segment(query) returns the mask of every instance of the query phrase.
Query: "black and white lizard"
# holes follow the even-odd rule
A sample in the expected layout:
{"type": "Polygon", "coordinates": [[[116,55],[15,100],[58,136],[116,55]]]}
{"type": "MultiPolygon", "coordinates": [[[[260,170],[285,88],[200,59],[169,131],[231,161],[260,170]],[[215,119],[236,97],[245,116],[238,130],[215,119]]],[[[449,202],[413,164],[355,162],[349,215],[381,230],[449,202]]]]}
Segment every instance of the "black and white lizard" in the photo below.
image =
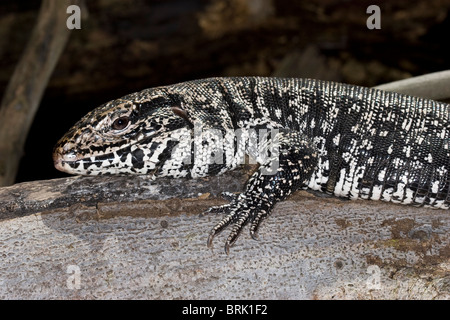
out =
{"type": "Polygon", "coordinates": [[[352,199],[361,198],[445,209],[450,208],[450,105],[426,99],[362,87],[318,80],[251,77],[210,78],[143,90],[109,102],[88,113],[56,144],[53,157],[56,168],[71,174],[94,175],[123,173],[192,178],[220,174],[239,165],[245,153],[255,159],[261,166],[250,178],[243,193],[234,197],[228,205],[211,208],[208,212],[223,212],[227,214],[212,230],[207,240],[210,246],[214,236],[231,224],[231,232],[224,247],[227,253],[245,225],[250,222],[250,234],[254,239],[261,221],[270,213],[274,205],[297,189],[308,188],[352,199]]]}

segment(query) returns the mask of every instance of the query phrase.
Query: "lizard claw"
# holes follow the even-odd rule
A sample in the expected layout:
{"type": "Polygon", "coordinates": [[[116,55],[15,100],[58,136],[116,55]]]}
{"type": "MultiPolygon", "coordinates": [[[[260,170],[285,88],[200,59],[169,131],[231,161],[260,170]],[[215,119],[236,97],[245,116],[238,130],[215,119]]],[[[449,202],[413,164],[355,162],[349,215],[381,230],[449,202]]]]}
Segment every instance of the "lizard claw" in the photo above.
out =
{"type": "Polygon", "coordinates": [[[230,192],[222,192],[221,195],[222,198],[230,202],[231,203],[223,205],[217,206],[215,206],[211,207],[202,213],[201,212],[201,216],[203,216],[209,214],[220,214],[225,213],[227,212],[229,207],[233,205],[237,202],[238,195],[235,194],[230,192]]]}
{"type": "Polygon", "coordinates": [[[235,243],[241,232],[247,223],[251,222],[250,231],[250,235],[254,240],[258,240],[257,230],[262,220],[269,212],[270,205],[268,202],[261,200],[256,203],[250,203],[245,196],[241,196],[237,199],[233,203],[218,207],[214,207],[206,211],[209,213],[212,210],[226,213],[226,215],[211,231],[207,240],[207,246],[211,248],[214,237],[230,225],[232,225],[232,229],[225,243],[225,251],[228,255],[231,247],[235,243]]]}
{"type": "Polygon", "coordinates": [[[225,204],[227,205],[217,206],[213,206],[208,209],[199,215],[202,216],[203,216],[211,214],[219,214],[224,213],[229,205],[230,204],[225,204]]]}
{"type": "Polygon", "coordinates": [[[213,232],[212,234],[211,232],[210,235],[208,237],[207,242],[207,246],[208,248],[212,248],[212,244],[214,236],[213,232]]]}
{"type": "Polygon", "coordinates": [[[231,244],[227,242],[225,244],[225,252],[228,256],[229,254],[231,244]]]}
{"type": "MultiPolygon", "coordinates": [[[[212,248],[212,243],[215,235],[212,231],[208,237],[207,242],[207,246],[208,248],[212,248]]],[[[225,249],[225,253],[228,255],[230,251],[231,243],[227,241],[224,248],[225,249]]]]}

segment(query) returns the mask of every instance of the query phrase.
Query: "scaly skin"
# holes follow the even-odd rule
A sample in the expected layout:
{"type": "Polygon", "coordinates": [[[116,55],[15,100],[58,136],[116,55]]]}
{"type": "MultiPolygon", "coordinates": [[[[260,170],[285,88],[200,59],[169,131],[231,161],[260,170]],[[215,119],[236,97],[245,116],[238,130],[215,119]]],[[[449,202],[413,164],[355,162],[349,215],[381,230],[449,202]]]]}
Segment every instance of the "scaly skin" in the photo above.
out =
{"type": "Polygon", "coordinates": [[[211,78],[144,90],[104,104],[86,115],[59,141],[54,150],[54,161],[57,169],[73,174],[93,175],[123,173],[192,178],[218,174],[231,170],[240,164],[245,154],[252,156],[261,166],[249,180],[244,192],[223,207],[213,208],[207,212],[223,212],[228,215],[212,229],[207,241],[210,246],[215,235],[232,224],[225,246],[227,253],[245,225],[249,223],[251,236],[255,239],[258,226],[270,212],[275,204],[299,188],[308,188],[352,199],[359,198],[448,209],[450,205],[450,105],[430,100],[372,89],[318,80],[242,77],[238,78],[211,78]],[[262,145],[267,147],[261,152],[262,145]]]}

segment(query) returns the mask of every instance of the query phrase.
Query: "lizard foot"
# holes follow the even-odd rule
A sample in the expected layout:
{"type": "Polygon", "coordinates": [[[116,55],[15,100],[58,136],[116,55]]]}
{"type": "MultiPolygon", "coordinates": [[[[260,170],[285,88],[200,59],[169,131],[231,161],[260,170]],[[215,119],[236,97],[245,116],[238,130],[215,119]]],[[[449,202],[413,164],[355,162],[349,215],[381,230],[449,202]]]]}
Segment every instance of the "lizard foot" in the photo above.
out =
{"type": "Polygon", "coordinates": [[[231,231],[225,243],[225,251],[228,255],[231,246],[234,244],[244,227],[250,222],[250,234],[253,239],[258,240],[257,231],[263,218],[268,215],[271,207],[267,200],[261,199],[255,203],[254,201],[249,201],[243,193],[237,197],[229,204],[223,205],[224,206],[212,207],[204,213],[225,213],[226,215],[210,232],[207,242],[208,247],[212,247],[213,238],[231,224],[232,226],[231,231]]]}
{"type": "Polygon", "coordinates": [[[279,152],[274,152],[272,156],[261,162],[259,169],[251,176],[246,185],[245,191],[238,196],[229,196],[231,202],[223,206],[212,208],[205,212],[225,213],[226,215],[210,232],[207,243],[210,248],[215,236],[227,227],[231,225],[231,231],[225,243],[225,251],[228,255],[230,249],[245,226],[250,222],[250,234],[253,239],[257,239],[257,231],[263,219],[268,216],[275,203],[283,200],[294,191],[307,184],[317,164],[317,152],[314,144],[306,137],[298,132],[287,131],[279,131],[278,140],[279,152]]]}
{"type": "Polygon", "coordinates": [[[227,210],[231,205],[236,203],[239,196],[239,194],[235,194],[230,192],[222,192],[220,195],[223,199],[231,203],[217,206],[213,206],[208,209],[199,215],[202,216],[212,214],[223,214],[227,212],[227,210]]]}

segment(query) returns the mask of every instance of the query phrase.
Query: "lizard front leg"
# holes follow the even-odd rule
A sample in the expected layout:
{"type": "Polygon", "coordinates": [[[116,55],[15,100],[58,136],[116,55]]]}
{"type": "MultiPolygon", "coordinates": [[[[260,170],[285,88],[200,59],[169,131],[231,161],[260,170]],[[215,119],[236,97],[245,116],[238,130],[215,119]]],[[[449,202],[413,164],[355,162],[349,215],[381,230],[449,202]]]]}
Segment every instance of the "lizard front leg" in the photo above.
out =
{"type": "Polygon", "coordinates": [[[284,199],[294,191],[307,184],[317,164],[318,154],[314,145],[310,139],[298,132],[292,131],[279,131],[278,136],[278,153],[274,156],[268,158],[251,177],[246,185],[245,191],[235,198],[228,204],[222,206],[210,208],[206,213],[215,212],[222,212],[227,215],[211,230],[208,239],[208,247],[212,246],[213,238],[231,224],[231,231],[225,243],[225,253],[229,253],[230,247],[234,244],[245,225],[250,223],[250,234],[253,239],[257,239],[257,232],[262,220],[268,216],[276,203],[284,199]]]}

